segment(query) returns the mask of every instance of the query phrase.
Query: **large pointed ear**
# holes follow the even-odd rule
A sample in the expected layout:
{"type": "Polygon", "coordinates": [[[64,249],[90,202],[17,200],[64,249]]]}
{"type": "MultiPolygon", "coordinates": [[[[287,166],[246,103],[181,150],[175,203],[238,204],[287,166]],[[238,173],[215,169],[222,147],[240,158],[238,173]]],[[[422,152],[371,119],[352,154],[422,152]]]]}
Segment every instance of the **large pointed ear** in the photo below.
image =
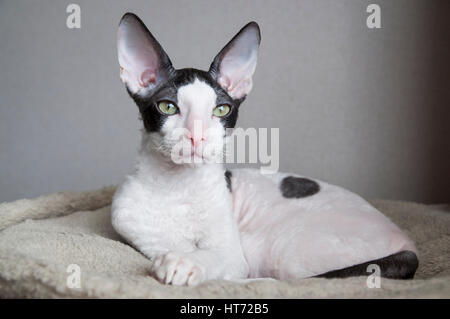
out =
{"type": "Polygon", "coordinates": [[[122,82],[124,82],[131,93],[140,94],[152,89],[165,80],[173,70],[171,62],[169,58],[160,45],[143,23],[137,16],[131,13],[126,13],[122,18],[119,25],[118,34],[118,56],[120,67],[120,75],[122,82]]]}
{"type": "Polygon", "coordinates": [[[259,45],[261,39],[259,25],[255,22],[250,22],[240,30],[224,48],[220,52],[215,58],[210,67],[209,72],[224,90],[234,99],[239,99],[245,97],[250,91],[252,87],[252,76],[256,68],[259,45]]]}

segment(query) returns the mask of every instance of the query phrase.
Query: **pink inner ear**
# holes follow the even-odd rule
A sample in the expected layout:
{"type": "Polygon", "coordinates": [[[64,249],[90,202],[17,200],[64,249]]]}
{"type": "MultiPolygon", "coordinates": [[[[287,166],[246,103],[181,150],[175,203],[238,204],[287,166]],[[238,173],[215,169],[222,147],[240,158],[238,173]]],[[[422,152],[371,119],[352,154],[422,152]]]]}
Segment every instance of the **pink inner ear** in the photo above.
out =
{"type": "Polygon", "coordinates": [[[143,27],[136,21],[124,21],[119,27],[118,36],[118,52],[119,62],[121,69],[121,79],[133,93],[137,93],[144,88],[151,87],[156,84],[157,75],[157,71],[159,60],[158,56],[153,47],[152,43],[143,27]]]}
{"type": "Polygon", "coordinates": [[[236,55],[235,49],[232,49],[230,53],[224,58],[220,66],[220,75],[218,81],[221,86],[225,89],[232,98],[237,99],[241,98],[248,94],[252,87],[252,76],[255,70],[257,61],[257,51],[253,50],[247,55],[242,56],[236,55]]]}
{"type": "Polygon", "coordinates": [[[148,69],[144,71],[141,76],[141,80],[140,84],[142,87],[146,87],[150,85],[151,84],[155,85],[156,83],[156,74],[149,69],[148,69]]]}
{"type": "Polygon", "coordinates": [[[252,87],[252,76],[256,68],[259,43],[259,33],[258,29],[253,28],[249,28],[241,32],[237,38],[232,41],[230,49],[225,53],[219,66],[219,73],[218,82],[228,93],[233,98],[238,99],[243,97],[249,93],[252,87]]]}
{"type": "Polygon", "coordinates": [[[228,91],[231,89],[231,84],[230,79],[225,76],[221,76],[218,80],[218,82],[222,88],[228,91]]]}

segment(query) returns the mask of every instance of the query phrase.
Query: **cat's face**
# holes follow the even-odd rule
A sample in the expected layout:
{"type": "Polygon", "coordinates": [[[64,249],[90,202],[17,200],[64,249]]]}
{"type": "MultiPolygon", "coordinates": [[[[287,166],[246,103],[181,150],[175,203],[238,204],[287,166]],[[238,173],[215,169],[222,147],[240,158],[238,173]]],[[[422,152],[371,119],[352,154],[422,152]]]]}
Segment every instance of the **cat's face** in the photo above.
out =
{"type": "Polygon", "coordinates": [[[220,160],[223,156],[221,152],[227,137],[226,130],[234,127],[237,119],[239,106],[252,87],[252,76],[255,70],[260,39],[259,26],[253,22],[246,25],[220,52],[215,58],[208,72],[192,69],[174,69],[169,58],[160,45],[137,16],[127,13],[120,22],[118,34],[118,50],[121,80],[125,83],[130,95],[138,105],[149,144],[154,150],[178,163],[200,163],[220,160]]]}

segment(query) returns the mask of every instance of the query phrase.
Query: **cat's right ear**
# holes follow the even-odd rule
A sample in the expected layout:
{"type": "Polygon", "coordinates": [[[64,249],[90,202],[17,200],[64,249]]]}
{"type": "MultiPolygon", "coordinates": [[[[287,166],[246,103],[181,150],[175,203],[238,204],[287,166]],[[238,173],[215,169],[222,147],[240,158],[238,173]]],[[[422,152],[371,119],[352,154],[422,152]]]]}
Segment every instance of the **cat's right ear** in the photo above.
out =
{"type": "Polygon", "coordinates": [[[157,41],[139,18],[134,13],[126,13],[122,18],[119,24],[117,45],[118,49],[118,56],[120,67],[120,75],[121,79],[126,85],[129,91],[134,94],[141,94],[156,87],[159,84],[168,78],[173,69],[170,59],[157,41]]]}
{"type": "Polygon", "coordinates": [[[219,53],[211,64],[209,72],[212,76],[227,93],[234,99],[240,99],[245,97],[250,91],[252,87],[252,77],[256,67],[259,46],[261,39],[259,25],[255,22],[250,22],[239,31],[232,39],[219,53]]]}

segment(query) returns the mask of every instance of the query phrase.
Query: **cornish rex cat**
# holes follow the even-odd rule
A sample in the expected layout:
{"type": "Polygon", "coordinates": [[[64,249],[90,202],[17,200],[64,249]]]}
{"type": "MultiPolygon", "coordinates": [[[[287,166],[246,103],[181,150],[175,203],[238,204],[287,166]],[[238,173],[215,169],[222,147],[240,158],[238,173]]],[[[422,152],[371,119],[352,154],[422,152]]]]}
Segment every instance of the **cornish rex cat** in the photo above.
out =
{"type": "Polygon", "coordinates": [[[228,171],[202,151],[208,146],[223,147],[228,138],[227,129],[235,126],[240,105],[252,88],[252,76],[255,70],[260,40],[260,30],[255,22],[249,23],[218,53],[207,72],[191,68],[174,69],[169,58],[161,46],[137,16],[127,12],[120,22],[118,34],[118,53],[121,79],[138,107],[143,121],[142,141],[135,171],[126,180],[116,192],[112,207],[112,223],[117,232],[142,253],[153,260],[151,274],[162,283],[177,285],[194,285],[208,279],[237,279],[268,277],[285,280],[315,276],[336,277],[367,275],[366,269],[369,264],[378,264],[382,276],[393,278],[412,278],[418,265],[415,246],[399,228],[362,198],[344,189],[320,181],[285,173],[266,175],[255,169],[239,169],[228,171]],[[182,158],[197,161],[176,163],[171,156],[174,148],[181,141],[188,142],[191,148],[180,153],[182,158]],[[172,133],[181,128],[187,133],[176,136],[172,133]],[[201,129],[195,129],[196,123],[200,123],[201,129]]]}

